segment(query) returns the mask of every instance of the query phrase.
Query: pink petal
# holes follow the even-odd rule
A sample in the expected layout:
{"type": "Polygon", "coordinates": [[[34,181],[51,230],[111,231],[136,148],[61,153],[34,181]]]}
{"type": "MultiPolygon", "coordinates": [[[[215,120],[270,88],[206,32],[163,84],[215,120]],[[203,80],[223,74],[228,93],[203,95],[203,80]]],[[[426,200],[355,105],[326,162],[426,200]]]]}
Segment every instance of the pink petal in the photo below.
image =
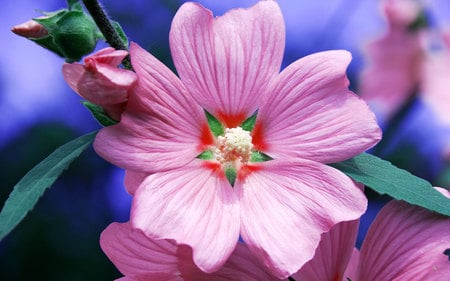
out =
{"type": "Polygon", "coordinates": [[[225,178],[217,177],[216,171],[200,166],[204,161],[196,160],[194,164],[172,171],[150,175],[136,191],[132,205],[131,218],[133,225],[141,229],[148,235],[157,239],[173,239],[179,244],[185,244],[193,247],[193,257],[195,264],[205,272],[212,272],[218,270],[225,262],[235,247],[239,234],[239,209],[236,194],[225,178]]]}
{"type": "MultiPolygon", "coordinates": [[[[11,31],[20,36],[27,38],[33,38],[37,39],[42,38],[48,36],[48,30],[42,25],[34,20],[30,20],[28,21],[23,23],[15,26],[11,29],[11,31]]],[[[44,17],[39,17],[42,18],[46,18],[44,17]]]]}
{"type": "MultiPolygon", "coordinates": [[[[151,276],[155,278],[147,280],[160,280],[162,281],[174,276],[178,273],[177,264],[178,261],[176,255],[177,247],[174,243],[167,240],[151,240],[140,230],[132,228],[130,223],[112,223],[103,231],[99,241],[102,249],[122,274],[128,277],[151,276]]],[[[135,278],[141,281],[142,278],[135,278]]]]}
{"type": "Polygon", "coordinates": [[[427,210],[401,201],[393,201],[384,206],[371,226],[361,247],[358,280],[370,281],[375,280],[406,280],[410,281],[429,280],[447,280],[450,275],[450,267],[448,256],[444,255],[444,251],[450,248],[450,218],[427,210]]]}
{"type": "Polygon", "coordinates": [[[246,245],[242,243],[238,243],[234,251],[227,262],[225,264],[220,270],[212,274],[211,274],[213,278],[206,280],[223,281],[228,281],[232,280],[237,281],[275,281],[280,279],[276,278],[269,273],[264,266],[262,266],[252,253],[251,253],[246,245]]]}
{"type": "Polygon", "coordinates": [[[94,62],[104,64],[108,64],[114,66],[118,66],[122,61],[128,54],[128,52],[124,50],[115,50],[115,49],[111,47],[107,47],[105,48],[100,50],[94,54],[90,56],[87,56],[84,60],[85,64],[89,64],[90,62],[94,62]]]}
{"type": "Polygon", "coordinates": [[[94,54],[85,58],[84,65],[78,63],[64,64],[62,70],[64,78],[70,87],[81,96],[87,100],[102,106],[113,105],[127,101],[129,90],[136,80],[136,74],[132,71],[122,69],[117,66],[129,52],[121,50],[117,51],[110,47],[101,50],[94,54]]]}
{"type": "Polygon", "coordinates": [[[346,269],[352,255],[358,231],[359,220],[355,220],[353,221],[342,222],[336,225],[328,232],[322,234],[321,240],[319,245],[312,260],[305,264],[300,270],[292,276],[295,280],[308,281],[324,280],[335,281],[347,280],[345,275],[346,269]]]}
{"type": "Polygon", "coordinates": [[[419,78],[423,53],[421,44],[419,34],[409,32],[404,30],[400,31],[391,32],[380,38],[372,42],[367,46],[366,51],[368,58],[367,68],[361,72],[359,92],[362,98],[367,101],[377,114],[383,119],[389,120],[416,90],[419,78]]]}
{"type": "Polygon", "coordinates": [[[133,66],[138,76],[138,81],[130,95],[128,105],[119,124],[102,129],[97,136],[94,145],[96,152],[109,161],[120,167],[138,172],[145,172],[150,173],[180,167],[191,161],[201,152],[211,139],[204,112],[189,96],[186,89],[181,82],[169,69],[150,54],[135,44],[132,44],[130,52],[133,66]]]}
{"type": "Polygon", "coordinates": [[[439,120],[443,122],[446,126],[450,125],[450,113],[448,109],[450,105],[450,83],[449,79],[450,71],[450,48],[443,48],[426,54],[426,60],[423,65],[422,74],[423,83],[421,83],[421,93],[423,93],[422,97],[426,104],[428,104],[435,113],[439,120]]]}
{"type": "Polygon", "coordinates": [[[323,164],[306,160],[295,162],[291,162],[272,160],[265,163],[247,175],[244,182],[238,181],[234,188],[240,192],[241,214],[241,234],[245,242],[264,264],[269,267],[277,277],[284,278],[296,272],[312,258],[321,238],[322,233],[327,232],[336,224],[343,221],[355,220],[363,214],[366,208],[367,200],[361,190],[346,176],[339,171],[323,164]]]}
{"type": "Polygon", "coordinates": [[[344,275],[344,279],[342,279],[346,281],[349,279],[355,281],[357,281],[356,276],[357,278],[357,275],[359,260],[360,253],[358,249],[356,248],[353,249],[353,254],[352,254],[344,275]]]}
{"type": "Polygon", "coordinates": [[[175,65],[181,78],[204,108],[224,121],[228,127],[236,126],[255,111],[260,106],[261,96],[268,82],[279,72],[284,49],[285,33],[283,18],[278,4],[274,1],[261,1],[249,9],[235,9],[220,17],[213,18],[212,13],[198,4],[186,3],[179,9],[173,21],[170,36],[170,45],[175,65]]]}
{"type": "Polygon", "coordinates": [[[124,183],[126,190],[130,195],[134,195],[135,192],[139,186],[145,179],[148,175],[149,174],[143,173],[135,172],[128,170],[125,173],[124,183]]]}
{"type": "Polygon", "coordinates": [[[338,162],[354,156],[368,149],[378,142],[381,137],[381,133],[374,116],[365,103],[354,94],[348,90],[348,82],[345,72],[351,57],[347,51],[328,51],[307,56],[295,62],[285,69],[270,86],[268,90],[271,95],[259,111],[257,123],[253,134],[255,146],[275,158],[297,157],[325,163],[338,162]]]}
{"type": "Polygon", "coordinates": [[[75,63],[71,64],[65,63],[62,69],[64,77],[70,87],[82,97],[98,105],[107,105],[120,103],[126,101],[128,96],[128,91],[136,80],[136,76],[134,72],[122,69],[109,65],[97,65],[95,73],[86,69],[85,66],[75,63]]]}

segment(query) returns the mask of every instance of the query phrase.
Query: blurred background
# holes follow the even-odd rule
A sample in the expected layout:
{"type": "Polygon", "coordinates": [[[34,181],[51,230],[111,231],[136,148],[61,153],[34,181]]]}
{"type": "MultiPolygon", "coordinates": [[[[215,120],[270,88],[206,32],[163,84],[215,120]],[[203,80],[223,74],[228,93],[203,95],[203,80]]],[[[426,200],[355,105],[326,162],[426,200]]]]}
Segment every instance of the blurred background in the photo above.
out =
{"type": "MultiPolygon", "coordinates": [[[[439,186],[450,187],[450,35],[450,1],[394,1],[360,0],[332,0],[302,1],[279,0],[286,22],[286,47],[283,67],[301,57],[315,52],[332,49],[345,49],[351,51],[353,58],[348,70],[352,89],[366,99],[375,112],[384,132],[383,141],[371,152],[439,186]]],[[[131,198],[123,189],[123,172],[98,157],[92,149],[88,149],[77,159],[52,188],[48,190],[24,221],[0,243],[0,280],[112,280],[121,276],[102,252],[98,242],[101,231],[112,221],[128,221],[131,198]]],[[[0,12],[0,41],[3,45],[0,54],[0,172],[0,207],[6,200],[14,185],[33,167],[59,146],[70,140],[100,127],[80,102],[80,97],[67,86],[61,74],[63,59],[10,31],[11,27],[41,15],[40,11],[53,11],[67,7],[64,0],[19,0],[3,2],[0,12]]],[[[119,22],[131,40],[137,42],[165,63],[172,67],[168,43],[168,36],[171,20],[183,1],[175,0],[132,0],[124,1],[102,0],[111,18],[119,22]]],[[[250,7],[257,0],[227,0],[221,1],[203,0],[199,2],[219,16],[232,7],[250,7]]],[[[359,243],[380,206],[388,199],[367,190],[371,207],[362,220],[359,243]]],[[[97,50],[107,45],[100,43],[97,50]]]]}

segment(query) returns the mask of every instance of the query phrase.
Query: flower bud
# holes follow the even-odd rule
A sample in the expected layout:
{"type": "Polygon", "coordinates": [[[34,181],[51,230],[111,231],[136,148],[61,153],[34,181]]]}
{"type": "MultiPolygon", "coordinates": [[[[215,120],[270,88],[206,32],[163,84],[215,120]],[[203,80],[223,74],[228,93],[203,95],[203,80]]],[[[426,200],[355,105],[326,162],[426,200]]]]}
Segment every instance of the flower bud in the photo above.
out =
{"type": "Polygon", "coordinates": [[[65,63],[62,68],[64,78],[70,87],[82,97],[96,105],[101,106],[109,117],[115,120],[120,120],[120,116],[124,109],[128,98],[128,92],[136,81],[137,77],[133,71],[122,69],[117,67],[128,54],[128,52],[123,50],[118,50],[108,47],[84,59],[84,65],[76,62],[71,64],[65,63]]]}
{"type": "Polygon", "coordinates": [[[78,61],[85,55],[90,53],[95,49],[98,39],[102,38],[101,34],[92,18],[84,12],[80,4],[74,4],[70,9],[63,9],[55,12],[45,13],[45,16],[36,18],[12,28],[12,32],[29,39],[64,58],[69,62],[78,61]]]}

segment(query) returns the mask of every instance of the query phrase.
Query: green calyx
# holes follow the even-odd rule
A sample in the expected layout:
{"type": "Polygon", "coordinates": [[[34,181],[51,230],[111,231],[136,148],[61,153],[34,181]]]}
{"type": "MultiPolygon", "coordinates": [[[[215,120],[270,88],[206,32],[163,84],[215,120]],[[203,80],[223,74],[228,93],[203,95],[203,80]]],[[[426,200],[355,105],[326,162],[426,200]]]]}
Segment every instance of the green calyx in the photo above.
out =
{"type": "Polygon", "coordinates": [[[235,182],[237,177],[237,172],[236,168],[230,165],[228,165],[224,167],[224,172],[227,179],[231,186],[234,187],[235,182]]]}
{"type": "Polygon", "coordinates": [[[30,40],[64,58],[69,62],[79,61],[83,56],[93,52],[99,39],[103,39],[103,36],[91,16],[84,11],[81,5],[78,1],[68,1],[69,8],[51,12],[44,12],[42,17],[35,18],[32,20],[41,25],[47,31],[47,35],[36,38],[32,37],[26,37],[30,40]]]}

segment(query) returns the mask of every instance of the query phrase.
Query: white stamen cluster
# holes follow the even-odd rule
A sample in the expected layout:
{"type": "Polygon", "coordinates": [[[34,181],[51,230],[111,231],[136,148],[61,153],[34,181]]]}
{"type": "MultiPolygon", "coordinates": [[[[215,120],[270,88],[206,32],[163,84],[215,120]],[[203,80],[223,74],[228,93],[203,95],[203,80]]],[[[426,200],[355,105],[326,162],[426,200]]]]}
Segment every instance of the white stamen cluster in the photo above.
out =
{"type": "Polygon", "coordinates": [[[237,161],[241,163],[246,163],[250,160],[251,154],[253,148],[252,139],[250,132],[243,130],[240,126],[235,128],[226,128],[224,135],[217,138],[217,145],[215,150],[216,160],[222,164],[227,163],[231,163],[237,161]]]}

